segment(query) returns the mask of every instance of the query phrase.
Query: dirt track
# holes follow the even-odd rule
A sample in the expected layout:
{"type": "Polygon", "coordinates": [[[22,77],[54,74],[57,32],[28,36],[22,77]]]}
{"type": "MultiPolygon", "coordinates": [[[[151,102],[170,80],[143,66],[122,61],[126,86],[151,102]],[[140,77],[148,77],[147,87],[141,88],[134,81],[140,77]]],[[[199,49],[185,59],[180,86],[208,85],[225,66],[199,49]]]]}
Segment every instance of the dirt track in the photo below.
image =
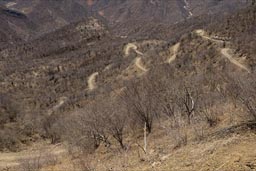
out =
{"type": "MultiPolygon", "coordinates": [[[[135,51],[136,53],[137,54],[143,56],[144,54],[138,50],[137,51],[137,46],[133,43],[128,43],[125,47],[124,51],[125,55],[126,56],[130,55],[130,51],[131,49],[135,51]]],[[[136,67],[137,67],[144,72],[146,72],[149,70],[143,65],[141,57],[137,57],[136,59],[135,57],[135,63],[136,67]]]]}
{"type": "Polygon", "coordinates": [[[225,57],[229,59],[229,61],[237,66],[242,69],[248,71],[246,72],[250,73],[250,70],[245,66],[233,58],[231,54],[228,52],[232,50],[228,48],[223,48],[222,47],[221,52],[225,57]]]}
{"type": "MultiPolygon", "coordinates": [[[[238,67],[242,69],[248,71],[246,72],[250,73],[250,71],[246,66],[242,64],[238,61],[235,59],[234,58],[230,52],[233,49],[227,48],[221,48],[221,54],[225,57],[232,63],[238,67]]],[[[219,43],[224,43],[225,41],[213,38],[207,35],[207,34],[204,30],[200,30],[200,29],[195,31],[198,35],[205,39],[219,43]]]]}
{"type": "Polygon", "coordinates": [[[176,44],[170,48],[170,51],[173,53],[170,57],[167,62],[170,64],[171,63],[176,59],[177,55],[180,45],[180,43],[178,43],[176,44]]]}
{"type": "Polygon", "coordinates": [[[148,70],[143,64],[141,58],[139,57],[135,59],[135,65],[141,70],[145,72],[149,71],[148,70]]]}
{"type": "Polygon", "coordinates": [[[138,50],[136,49],[138,49],[136,45],[133,43],[128,43],[125,47],[124,51],[125,55],[126,56],[130,55],[130,50],[133,49],[137,54],[142,55],[144,54],[138,50]]]}
{"type": "Polygon", "coordinates": [[[197,34],[203,38],[209,40],[214,41],[212,42],[223,43],[225,42],[222,40],[215,39],[208,36],[206,32],[203,30],[199,29],[195,31],[196,33],[197,34]]]}
{"type": "Polygon", "coordinates": [[[100,73],[96,72],[92,74],[91,74],[88,79],[88,86],[89,90],[94,90],[96,87],[96,78],[99,74],[100,73]]]}

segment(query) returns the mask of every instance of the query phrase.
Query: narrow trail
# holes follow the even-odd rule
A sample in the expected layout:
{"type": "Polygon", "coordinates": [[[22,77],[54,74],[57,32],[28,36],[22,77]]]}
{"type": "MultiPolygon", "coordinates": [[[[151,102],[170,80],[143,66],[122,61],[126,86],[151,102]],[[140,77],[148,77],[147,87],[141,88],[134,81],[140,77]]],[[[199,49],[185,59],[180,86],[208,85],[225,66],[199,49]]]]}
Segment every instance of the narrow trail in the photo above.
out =
{"type": "Polygon", "coordinates": [[[13,168],[17,167],[24,163],[25,164],[24,162],[29,161],[39,162],[41,164],[46,162],[49,160],[51,160],[51,157],[55,156],[62,156],[68,152],[63,148],[64,147],[58,146],[48,145],[46,146],[32,150],[25,150],[20,152],[0,153],[0,170],[13,168]]]}
{"type": "MultiPolygon", "coordinates": [[[[130,53],[131,49],[135,51],[137,55],[143,56],[144,54],[138,50],[137,51],[138,47],[133,43],[128,43],[125,47],[124,51],[125,55],[126,56],[130,55],[130,53]]],[[[140,69],[141,71],[146,72],[149,70],[143,65],[142,59],[141,57],[137,57],[136,59],[135,57],[135,63],[136,67],[140,69]]]]}
{"type": "Polygon", "coordinates": [[[100,73],[96,72],[92,74],[91,74],[88,79],[88,86],[89,90],[94,90],[96,87],[96,78],[99,74],[100,73]]]}
{"type": "MultiPolygon", "coordinates": [[[[221,54],[225,57],[232,63],[238,67],[242,69],[247,71],[249,74],[250,72],[249,68],[248,68],[235,59],[234,58],[230,53],[229,51],[233,50],[229,48],[221,48],[220,53],[221,51],[221,54]]],[[[200,30],[196,30],[195,33],[202,37],[202,38],[213,41],[218,43],[222,43],[226,42],[224,40],[220,40],[215,38],[213,38],[207,35],[207,34],[204,30],[198,29],[200,30]]]]}
{"type": "Polygon", "coordinates": [[[8,9],[9,8],[12,7],[18,3],[15,2],[10,2],[5,5],[8,9]]]}
{"type": "Polygon", "coordinates": [[[168,60],[167,63],[171,64],[169,63],[171,63],[176,59],[177,55],[180,45],[180,43],[178,43],[176,44],[170,48],[170,52],[172,52],[172,54],[168,60]]]}
{"type": "Polygon", "coordinates": [[[53,110],[57,110],[58,109],[67,101],[67,97],[61,97],[58,104],[53,107],[53,110]]]}
{"type": "Polygon", "coordinates": [[[142,61],[143,60],[139,57],[135,59],[135,64],[138,68],[144,72],[147,72],[149,70],[143,65],[142,61]]]}
{"type": "Polygon", "coordinates": [[[223,48],[222,47],[221,52],[225,57],[229,59],[229,61],[242,69],[248,71],[246,72],[250,73],[250,71],[247,67],[236,60],[235,60],[229,52],[230,51],[232,50],[228,48],[223,48]]]}
{"type": "Polygon", "coordinates": [[[52,108],[48,110],[47,114],[50,115],[55,111],[59,109],[59,108],[63,106],[68,99],[67,97],[61,97],[59,100],[58,104],[57,104],[52,108]]]}
{"type": "Polygon", "coordinates": [[[130,55],[130,51],[131,49],[135,51],[138,55],[143,55],[143,53],[138,50],[137,51],[138,47],[133,43],[128,43],[125,47],[124,51],[125,55],[126,56],[130,55]]]}
{"type": "Polygon", "coordinates": [[[215,39],[207,35],[207,33],[203,30],[199,29],[195,31],[197,35],[198,35],[205,39],[219,43],[224,43],[224,41],[222,40],[215,39]]]}

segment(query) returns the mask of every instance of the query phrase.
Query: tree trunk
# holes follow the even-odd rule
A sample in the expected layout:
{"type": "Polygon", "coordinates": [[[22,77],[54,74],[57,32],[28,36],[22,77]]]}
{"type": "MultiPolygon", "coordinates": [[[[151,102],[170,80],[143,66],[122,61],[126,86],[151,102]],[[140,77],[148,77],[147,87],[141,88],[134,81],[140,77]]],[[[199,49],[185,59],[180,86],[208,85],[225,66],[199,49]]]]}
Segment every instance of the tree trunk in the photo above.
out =
{"type": "Polygon", "coordinates": [[[144,130],[144,151],[146,154],[147,150],[147,129],[148,125],[145,121],[144,130]]]}

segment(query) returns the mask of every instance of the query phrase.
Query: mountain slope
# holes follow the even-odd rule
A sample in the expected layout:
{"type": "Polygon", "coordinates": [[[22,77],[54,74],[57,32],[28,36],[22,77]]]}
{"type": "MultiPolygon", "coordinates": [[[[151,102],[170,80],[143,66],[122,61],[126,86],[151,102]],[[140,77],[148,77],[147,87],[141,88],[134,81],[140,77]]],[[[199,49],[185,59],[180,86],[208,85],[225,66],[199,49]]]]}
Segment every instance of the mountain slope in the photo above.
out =
{"type": "Polygon", "coordinates": [[[11,10],[0,6],[0,20],[1,24],[0,31],[1,36],[0,37],[0,49],[2,49],[10,44],[14,44],[18,42],[20,42],[30,36],[30,34],[33,34],[32,29],[35,29],[35,25],[23,14],[17,11],[11,10]]]}
{"type": "MultiPolygon", "coordinates": [[[[251,121],[255,110],[250,104],[255,104],[255,38],[255,22],[256,6],[248,7],[237,11],[225,10],[228,14],[219,14],[198,16],[193,8],[193,1],[172,1],[169,5],[164,1],[116,1],[81,1],[73,1],[88,9],[89,15],[95,15],[64,26],[56,30],[42,35],[32,40],[17,43],[0,51],[0,150],[18,150],[31,143],[50,140],[52,144],[67,142],[75,153],[75,157],[65,159],[60,165],[64,167],[68,164],[96,170],[150,170],[155,169],[176,170],[221,169],[226,170],[238,168],[242,170],[255,168],[254,153],[250,154],[254,147],[255,135],[255,121],[251,121]],[[173,20],[173,13],[181,21],[172,26],[167,20],[173,20]],[[236,84],[235,79],[245,81],[245,85],[236,84]],[[147,137],[148,147],[141,147],[147,137]],[[248,101],[244,100],[243,92],[250,97],[248,101]],[[236,149],[244,155],[235,154],[236,149]],[[166,13],[159,12],[166,7],[166,13]],[[169,8],[175,7],[174,13],[169,8]],[[85,156],[93,158],[89,161],[85,156]],[[153,10],[154,16],[149,17],[153,10]],[[114,23],[115,17],[119,21],[114,23]],[[168,16],[169,9],[172,14],[168,16]],[[104,8],[106,13],[100,10],[104,8]],[[79,156],[80,151],[84,152],[79,156]]],[[[18,153],[0,153],[0,158],[12,165],[23,165],[28,168],[31,158],[39,160],[36,153],[31,153],[32,157],[27,157],[30,150],[18,153]]],[[[8,9],[2,12],[4,22],[8,23],[14,15],[15,22],[20,17],[22,22],[29,17],[19,12],[8,9]]],[[[208,9],[216,7],[220,11],[230,7],[230,1],[210,1],[200,1],[210,5],[208,9]]],[[[42,163],[47,156],[66,153],[66,148],[61,146],[48,154],[42,153],[42,163]]],[[[44,20],[50,14],[45,12],[43,22],[54,24],[56,20],[44,20]]],[[[16,29],[5,28],[20,39],[16,29]]],[[[55,146],[46,144],[42,149],[55,146]]],[[[72,1],[61,1],[68,5],[72,1]]],[[[246,3],[241,1],[241,9],[246,3]]],[[[33,2],[44,4],[39,0],[33,2]]],[[[5,167],[1,162],[0,167],[5,167]]],[[[64,16],[58,12],[58,16],[64,16]]]]}
{"type": "Polygon", "coordinates": [[[27,16],[38,28],[35,35],[30,35],[30,38],[34,38],[62,27],[69,24],[91,16],[104,19],[109,26],[114,30],[114,32],[120,36],[125,36],[145,24],[151,23],[153,25],[162,23],[169,26],[181,21],[189,19],[197,16],[213,14],[224,12],[228,13],[244,7],[248,4],[246,0],[236,0],[232,1],[224,0],[208,0],[204,1],[176,0],[171,1],[161,0],[89,0],[62,0],[58,1],[44,0],[37,0],[33,1],[25,0],[9,0],[0,2],[0,3],[10,10],[14,10],[27,16]]]}

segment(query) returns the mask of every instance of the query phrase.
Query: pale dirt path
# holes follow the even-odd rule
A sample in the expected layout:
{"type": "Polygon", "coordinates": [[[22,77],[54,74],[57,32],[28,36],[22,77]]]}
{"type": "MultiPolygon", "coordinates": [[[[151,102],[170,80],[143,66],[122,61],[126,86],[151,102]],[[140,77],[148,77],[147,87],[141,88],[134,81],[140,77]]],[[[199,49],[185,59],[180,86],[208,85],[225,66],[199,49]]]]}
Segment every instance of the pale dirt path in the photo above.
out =
{"type": "Polygon", "coordinates": [[[169,63],[171,63],[176,59],[177,55],[180,45],[180,43],[176,43],[175,45],[170,48],[170,52],[172,52],[172,54],[168,60],[167,63],[171,64],[169,63]]]}
{"type": "Polygon", "coordinates": [[[36,148],[36,149],[31,150],[26,150],[18,152],[2,153],[0,153],[0,170],[4,170],[2,169],[17,167],[22,164],[23,161],[32,161],[39,160],[40,163],[42,163],[47,160],[54,156],[62,156],[67,153],[67,150],[63,147],[59,145],[44,145],[46,146],[36,148]]]}
{"type": "Polygon", "coordinates": [[[96,72],[92,74],[91,74],[88,79],[88,86],[89,90],[94,90],[96,87],[96,78],[99,74],[100,73],[96,72]]]}
{"type": "MultiPolygon", "coordinates": [[[[232,50],[228,48],[221,48],[221,54],[225,57],[232,63],[238,67],[244,70],[246,70],[249,74],[250,72],[250,70],[244,65],[240,63],[240,62],[233,58],[233,56],[228,52],[232,50]]],[[[197,34],[203,38],[209,40],[220,43],[224,43],[226,41],[216,39],[208,36],[206,32],[203,30],[200,29],[195,31],[196,33],[197,34]]]]}
{"type": "Polygon", "coordinates": [[[17,4],[16,2],[10,2],[5,5],[8,9],[9,8],[17,4]]]}
{"type": "Polygon", "coordinates": [[[59,108],[63,106],[68,99],[67,97],[61,97],[59,100],[58,104],[57,104],[52,108],[47,111],[47,114],[50,115],[55,111],[59,109],[59,108]]]}
{"type": "MultiPolygon", "coordinates": [[[[133,43],[129,43],[125,46],[124,50],[125,56],[126,56],[130,55],[130,51],[131,49],[135,51],[137,55],[139,55],[143,56],[144,54],[138,50],[137,51],[138,47],[133,43]]],[[[146,72],[149,70],[143,65],[141,57],[137,57],[136,59],[135,57],[135,66],[137,67],[144,72],[146,72]]]]}
{"type": "Polygon", "coordinates": [[[130,50],[132,49],[139,55],[143,55],[143,53],[138,50],[137,51],[138,47],[133,43],[129,43],[125,46],[124,50],[125,56],[131,55],[130,54],[130,50]]]}
{"type": "Polygon", "coordinates": [[[195,31],[195,33],[202,37],[202,38],[216,42],[220,43],[224,43],[224,41],[222,40],[220,40],[209,37],[205,31],[201,29],[199,29],[195,31]]]}
{"type": "Polygon", "coordinates": [[[229,61],[242,69],[248,71],[246,72],[250,73],[250,71],[247,67],[236,60],[235,60],[229,52],[230,51],[232,50],[228,48],[223,48],[222,47],[221,52],[225,57],[229,59],[229,61]]]}
{"type": "Polygon", "coordinates": [[[143,60],[139,57],[135,59],[135,64],[138,68],[144,72],[147,72],[149,70],[143,65],[142,61],[143,60]]]}

